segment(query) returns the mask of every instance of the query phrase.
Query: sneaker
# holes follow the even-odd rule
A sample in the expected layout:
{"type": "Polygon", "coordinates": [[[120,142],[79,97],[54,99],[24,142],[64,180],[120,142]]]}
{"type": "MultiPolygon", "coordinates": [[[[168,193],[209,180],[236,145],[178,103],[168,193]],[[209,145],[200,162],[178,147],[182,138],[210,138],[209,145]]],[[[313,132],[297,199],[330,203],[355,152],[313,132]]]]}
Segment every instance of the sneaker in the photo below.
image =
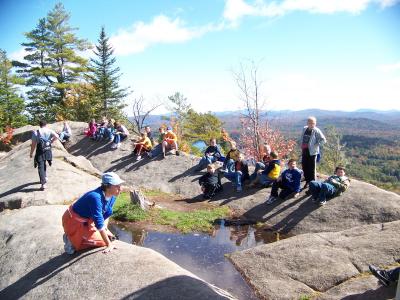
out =
{"type": "Polygon", "coordinates": [[[242,192],[242,186],[237,186],[236,191],[238,192],[242,192]]]}
{"type": "Polygon", "coordinates": [[[136,157],[136,161],[142,160],[140,159],[143,158],[139,155],[136,157]]]}
{"type": "Polygon", "coordinates": [[[386,272],[387,271],[377,269],[375,266],[371,265],[369,265],[369,269],[371,272],[379,281],[381,283],[385,286],[387,286],[390,284],[390,280],[387,275],[386,272]]]}
{"type": "Polygon", "coordinates": [[[117,148],[117,144],[113,143],[111,146],[111,149],[116,149],[117,148]]]}
{"type": "Polygon", "coordinates": [[[117,143],[116,146],[116,148],[120,148],[121,144],[122,143],[117,143]]]}
{"type": "Polygon", "coordinates": [[[319,200],[319,205],[322,206],[326,204],[326,200],[321,200],[320,202],[319,200]]]}
{"type": "Polygon", "coordinates": [[[65,233],[64,233],[63,237],[64,245],[64,249],[67,254],[71,255],[75,253],[75,250],[71,242],[65,233]]]}
{"type": "Polygon", "coordinates": [[[271,196],[267,199],[266,203],[267,205],[271,204],[277,200],[277,197],[271,196]]]}

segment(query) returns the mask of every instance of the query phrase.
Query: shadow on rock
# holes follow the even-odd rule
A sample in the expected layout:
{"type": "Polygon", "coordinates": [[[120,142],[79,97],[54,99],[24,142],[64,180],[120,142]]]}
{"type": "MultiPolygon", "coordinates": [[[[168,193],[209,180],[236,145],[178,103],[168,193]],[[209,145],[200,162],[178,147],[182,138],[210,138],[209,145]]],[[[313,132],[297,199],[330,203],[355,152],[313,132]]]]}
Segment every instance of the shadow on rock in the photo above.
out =
{"type": "Polygon", "coordinates": [[[5,192],[0,194],[0,198],[8,196],[8,195],[20,192],[28,193],[36,191],[39,191],[40,189],[39,187],[37,188],[26,188],[29,186],[34,185],[38,185],[41,183],[38,181],[36,182],[31,182],[23,184],[19,186],[13,188],[5,192]]]}
{"type": "Polygon", "coordinates": [[[355,294],[343,297],[342,300],[371,300],[382,299],[380,300],[389,299],[394,299],[396,295],[396,285],[393,285],[389,287],[382,286],[377,289],[373,290],[368,290],[363,293],[359,294],[355,294]]]}
{"type": "Polygon", "coordinates": [[[171,299],[175,300],[180,299],[233,299],[231,296],[225,295],[223,291],[220,293],[210,287],[211,286],[200,280],[192,277],[180,275],[178,276],[171,277],[155,283],[137,291],[123,298],[123,300],[134,299],[171,299]]]}
{"type": "Polygon", "coordinates": [[[288,204],[283,206],[281,205],[286,200],[280,200],[268,205],[265,203],[260,204],[252,208],[243,214],[243,217],[253,220],[257,222],[266,222],[273,226],[272,227],[271,230],[278,231],[284,233],[288,233],[302,220],[312,212],[320,207],[319,205],[310,201],[306,200],[309,196],[303,196],[297,199],[288,199],[291,200],[288,204]],[[280,218],[280,215],[285,211],[291,208],[301,202],[301,201],[305,201],[294,210],[281,219],[277,223],[276,218],[280,218]],[[276,208],[280,206],[282,207],[276,210],[276,208]]]}
{"type": "Polygon", "coordinates": [[[190,176],[196,177],[191,181],[193,182],[199,179],[202,174],[196,174],[200,172],[196,172],[197,167],[196,165],[188,169],[184,172],[175,176],[168,180],[168,182],[174,182],[182,178],[190,176]]]}
{"type": "Polygon", "coordinates": [[[0,299],[18,299],[22,297],[30,291],[43,284],[48,281],[56,275],[85,257],[100,251],[102,250],[100,249],[96,251],[88,250],[78,255],[76,254],[71,256],[64,253],[51,259],[50,260],[34,269],[12,284],[0,291],[0,299]]]}
{"type": "Polygon", "coordinates": [[[82,155],[89,159],[90,157],[98,155],[104,153],[108,152],[112,152],[112,149],[110,147],[109,141],[105,140],[99,141],[95,141],[87,137],[84,137],[67,149],[67,151],[76,156],[82,155]]]}

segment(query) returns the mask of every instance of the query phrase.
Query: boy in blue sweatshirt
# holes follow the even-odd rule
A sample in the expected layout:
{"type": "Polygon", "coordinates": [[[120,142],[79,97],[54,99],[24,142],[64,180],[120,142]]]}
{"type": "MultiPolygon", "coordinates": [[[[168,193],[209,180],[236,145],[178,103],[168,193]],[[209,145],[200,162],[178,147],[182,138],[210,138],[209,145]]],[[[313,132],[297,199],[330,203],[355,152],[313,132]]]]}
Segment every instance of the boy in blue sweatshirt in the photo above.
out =
{"type": "Polygon", "coordinates": [[[278,198],[282,199],[286,199],[292,195],[296,198],[299,194],[300,190],[300,184],[302,175],[302,171],[296,168],[297,163],[295,159],[290,159],[288,163],[288,167],[277,180],[273,183],[270,197],[267,199],[266,204],[270,204],[277,200],[278,198]],[[278,196],[278,188],[282,189],[278,196]]]}

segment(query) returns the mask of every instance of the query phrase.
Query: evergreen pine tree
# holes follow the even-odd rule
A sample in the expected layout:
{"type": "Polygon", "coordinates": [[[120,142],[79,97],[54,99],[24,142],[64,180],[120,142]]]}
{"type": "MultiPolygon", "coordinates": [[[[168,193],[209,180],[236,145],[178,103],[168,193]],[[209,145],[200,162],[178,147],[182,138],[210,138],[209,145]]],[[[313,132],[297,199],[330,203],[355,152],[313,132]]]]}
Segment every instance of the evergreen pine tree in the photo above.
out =
{"type": "Polygon", "coordinates": [[[36,28],[25,34],[28,42],[22,44],[29,54],[23,58],[28,63],[17,63],[21,67],[21,71],[27,79],[26,84],[32,89],[27,93],[30,100],[28,106],[28,110],[34,120],[42,118],[52,121],[63,115],[64,102],[69,89],[70,89],[82,79],[84,73],[87,69],[87,60],[78,55],[76,51],[83,51],[88,49],[89,45],[87,41],[76,37],[74,32],[77,28],[72,28],[69,24],[70,14],[66,11],[60,2],[48,14],[46,18],[40,19],[36,28]]]}
{"type": "Polygon", "coordinates": [[[13,128],[18,127],[25,125],[27,121],[26,117],[23,113],[25,109],[25,104],[23,99],[17,95],[17,88],[14,86],[17,84],[23,84],[23,79],[22,79],[11,73],[12,66],[11,61],[6,57],[6,52],[0,49],[0,132],[3,132],[6,127],[8,126],[13,128]]]}
{"type": "Polygon", "coordinates": [[[90,68],[91,72],[90,77],[90,81],[95,90],[96,96],[101,103],[102,108],[99,115],[119,119],[122,114],[122,110],[126,105],[123,100],[127,96],[128,92],[126,88],[120,88],[119,83],[119,79],[121,75],[119,67],[115,67],[116,58],[113,55],[114,50],[109,43],[109,39],[105,33],[104,27],[102,27],[96,48],[94,51],[96,58],[94,59],[90,59],[90,68]]]}

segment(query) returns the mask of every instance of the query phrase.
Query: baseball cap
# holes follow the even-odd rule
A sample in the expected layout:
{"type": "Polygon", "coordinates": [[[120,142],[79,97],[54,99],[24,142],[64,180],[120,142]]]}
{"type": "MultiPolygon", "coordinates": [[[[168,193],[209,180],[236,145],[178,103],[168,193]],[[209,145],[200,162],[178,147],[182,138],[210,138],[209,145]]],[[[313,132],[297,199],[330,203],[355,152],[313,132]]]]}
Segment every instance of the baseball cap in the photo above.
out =
{"type": "Polygon", "coordinates": [[[102,182],[103,184],[114,185],[119,185],[123,183],[124,182],[119,176],[119,175],[114,172],[107,172],[102,175],[102,182]]]}

